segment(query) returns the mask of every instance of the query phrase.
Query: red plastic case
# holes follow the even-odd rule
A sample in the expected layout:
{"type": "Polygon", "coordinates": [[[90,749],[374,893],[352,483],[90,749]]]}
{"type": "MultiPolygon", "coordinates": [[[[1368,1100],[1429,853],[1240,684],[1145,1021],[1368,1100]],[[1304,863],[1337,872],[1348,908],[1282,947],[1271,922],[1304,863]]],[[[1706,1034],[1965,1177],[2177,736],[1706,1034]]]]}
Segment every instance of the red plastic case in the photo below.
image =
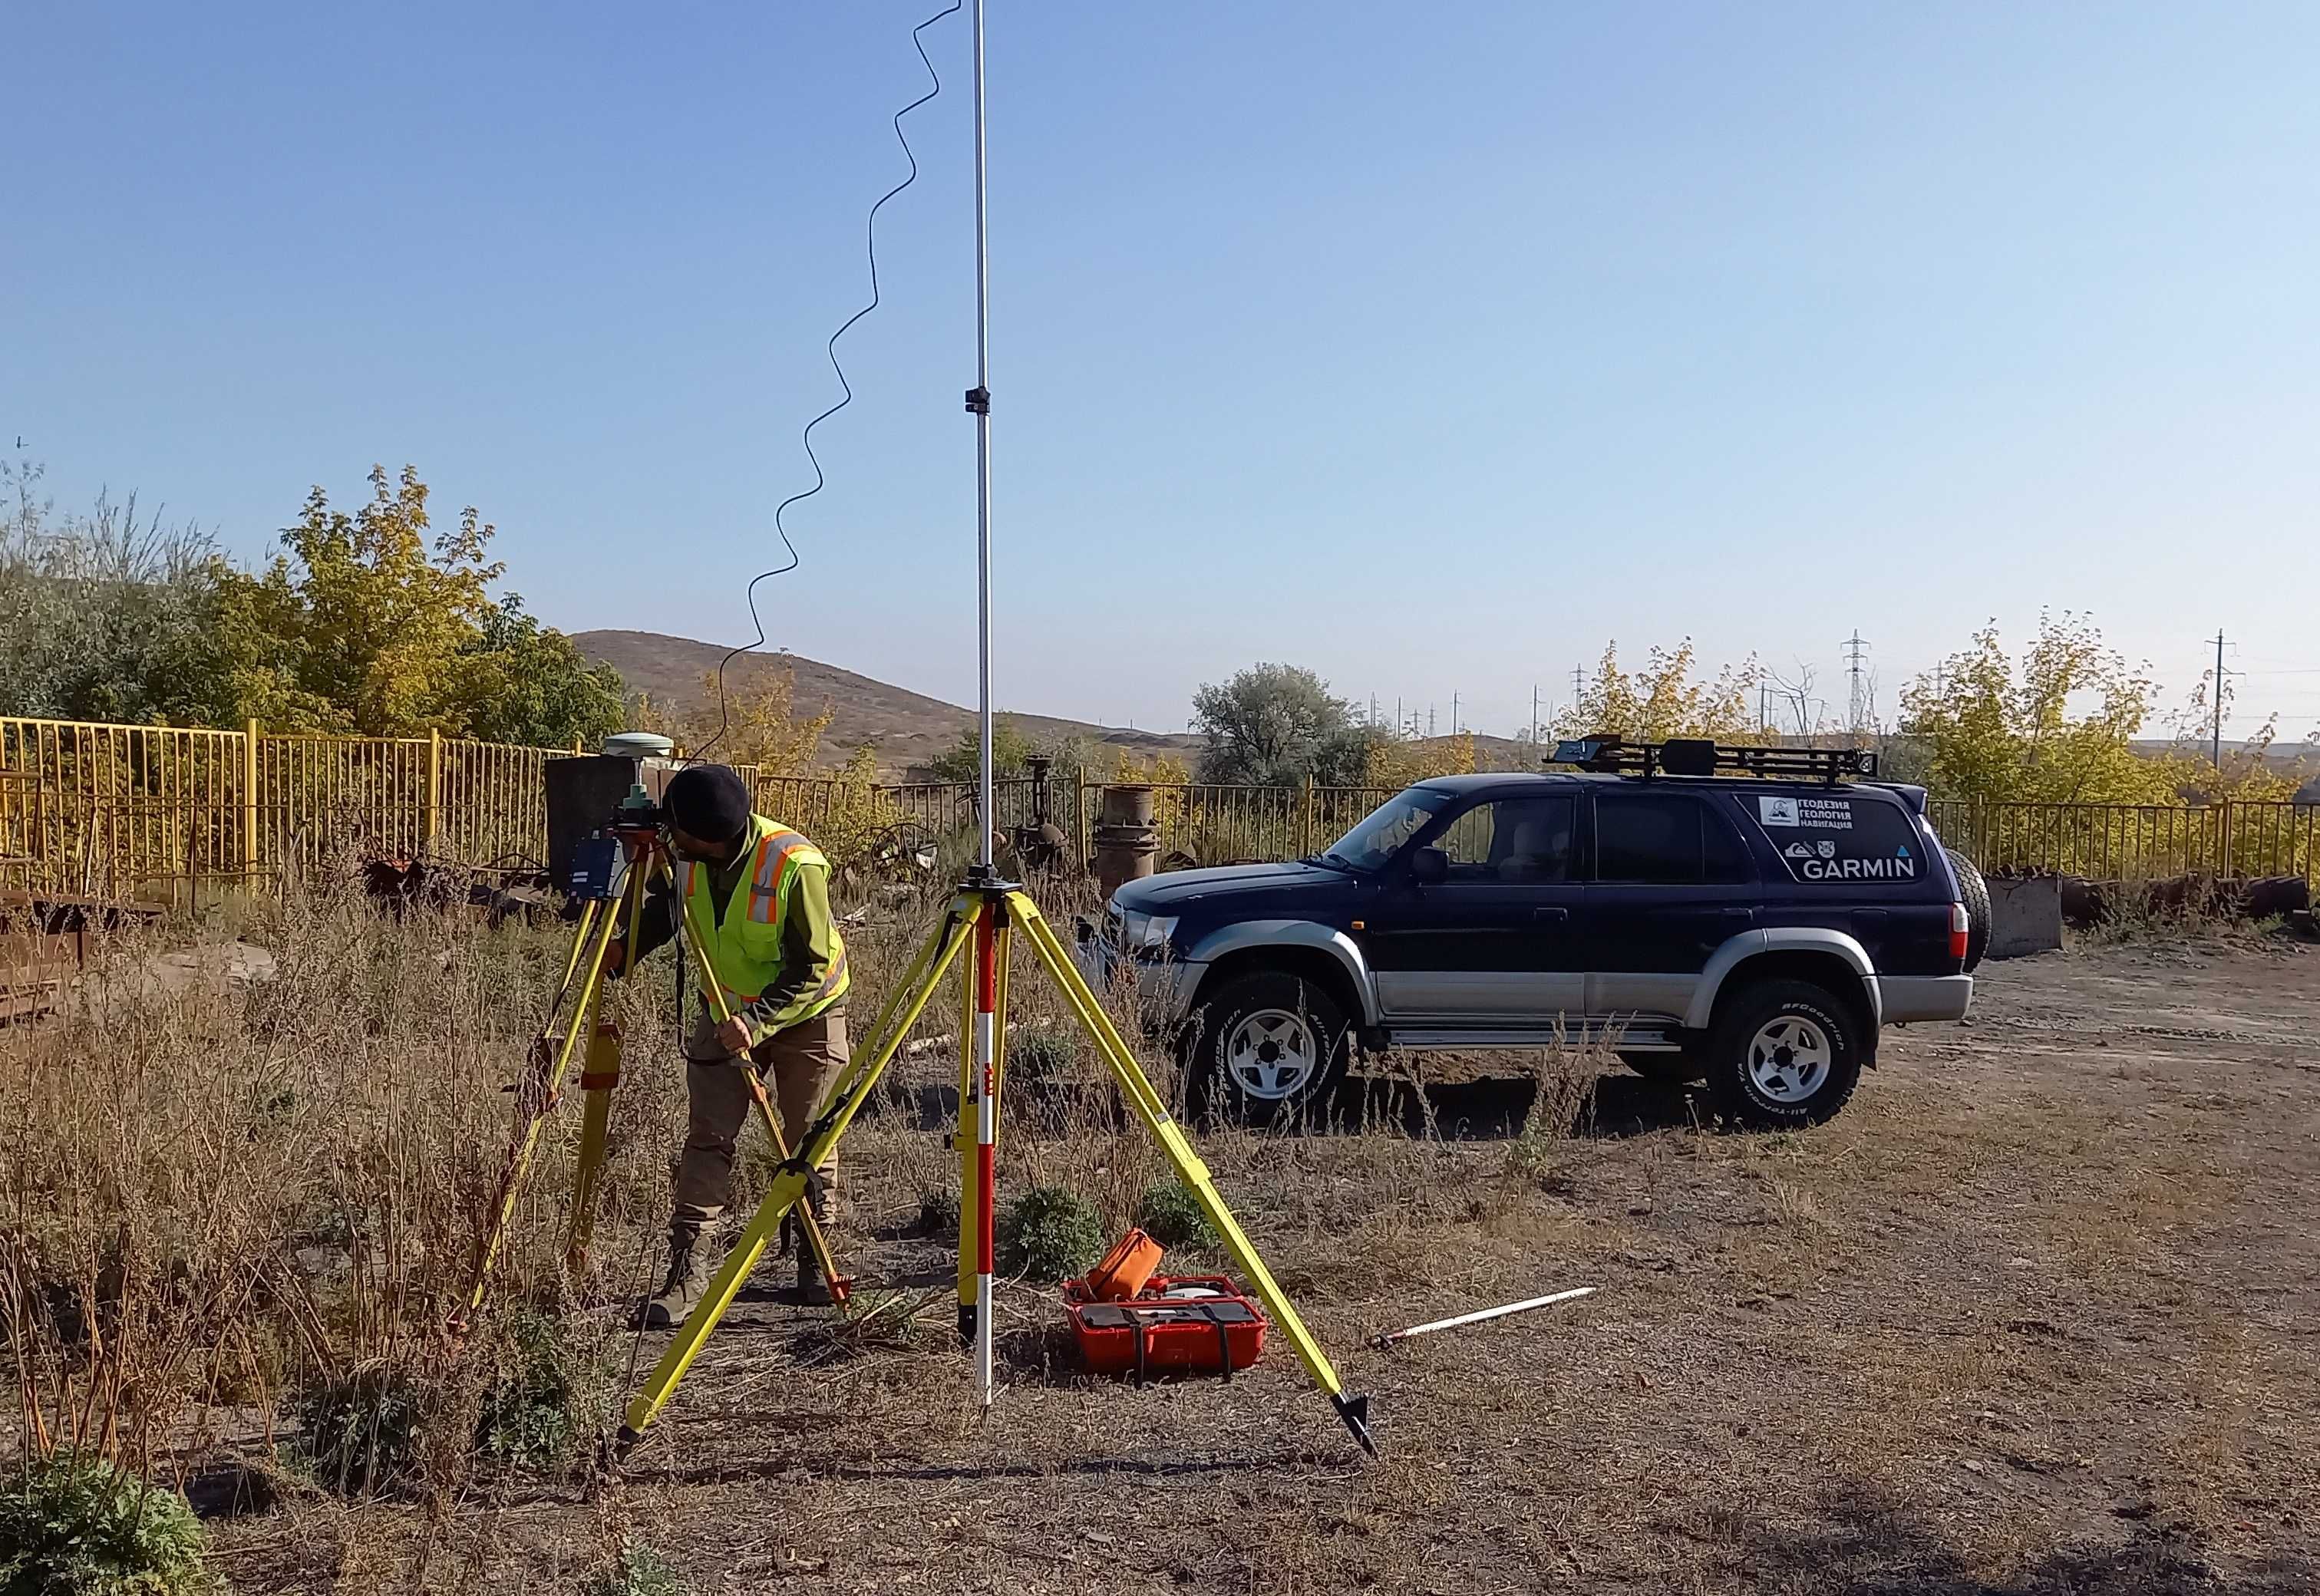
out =
{"type": "Polygon", "coordinates": [[[1199,1374],[1229,1375],[1254,1364],[1261,1355],[1269,1323],[1259,1302],[1246,1296],[1230,1278],[1219,1275],[1153,1277],[1135,1299],[1113,1301],[1094,1301],[1083,1280],[1065,1283],[1063,1294],[1083,1360],[1091,1372],[1110,1375],[1133,1374],[1140,1383],[1146,1375],[1199,1374]],[[1206,1287],[1219,1293],[1212,1297],[1169,1300],[1165,1293],[1183,1287],[1206,1287]]]}

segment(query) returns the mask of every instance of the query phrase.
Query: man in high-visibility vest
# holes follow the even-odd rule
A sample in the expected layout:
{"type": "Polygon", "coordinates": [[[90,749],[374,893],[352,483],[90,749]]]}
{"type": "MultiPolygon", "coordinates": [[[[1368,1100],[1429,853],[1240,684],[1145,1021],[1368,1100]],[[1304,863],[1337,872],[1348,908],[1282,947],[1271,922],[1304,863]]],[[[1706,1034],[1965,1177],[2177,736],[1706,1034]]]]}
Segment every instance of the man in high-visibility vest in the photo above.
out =
{"type": "MultiPolygon", "coordinates": [[[[849,1056],[843,1005],[848,985],[846,949],[829,907],[828,861],[802,834],[752,811],[748,789],[736,771],[722,766],[693,766],[673,776],[662,795],[685,914],[703,939],[732,1018],[720,1025],[705,994],[685,1047],[689,1128],[675,1183],[668,1274],[659,1292],[639,1306],[640,1323],[650,1329],[680,1324],[706,1289],[715,1264],[701,1238],[729,1204],[736,1143],[753,1102],[743,1068],[770,1072],[784,1137],[794,1146],[849,1056]]],[[[607,957],[615,974],[674,936],[679,908],[664,886],[647,899],[635,950],[616,940],[607,957]]],[[[800,1298],[826,1305],[829,1290],[807,1248],[799,1247],[800,1298]]],[[[834,1158],[820,1167],[819,1190],[809,1197],[818,1219],[829,1218],[834,1158]]]]}

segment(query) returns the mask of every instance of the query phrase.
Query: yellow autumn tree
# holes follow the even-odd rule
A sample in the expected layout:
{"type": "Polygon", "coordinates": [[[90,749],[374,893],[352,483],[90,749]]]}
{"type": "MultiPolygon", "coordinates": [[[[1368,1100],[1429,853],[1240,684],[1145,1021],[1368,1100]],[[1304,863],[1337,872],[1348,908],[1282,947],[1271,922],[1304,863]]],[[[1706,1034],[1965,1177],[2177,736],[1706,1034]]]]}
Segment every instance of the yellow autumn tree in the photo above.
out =
{"type": "Polygon", "coordinates": [[[704,672],[696,704],[683,709],[640,694],[630,701],[627,717],[630,728],[667,737],[688,753],[737,766],[748,766],[766,779],[812,775],[818,766],[820,744],[835,719],[835,711],[826,705],[819,714],[801,714],[795,707],[794,674],[789,670],[728,671],[720,701],[718,673],[704,672]]]}
{"type": "Polygon", "coordinates": [[[1944,798],[2056,803],[2164,803],[2177,802],[2185,764],[2140,756],[2133,744],[2152,714],[2155,688],[2150,676],[2107,646],[2090,617],[2067,612],[2041,614],[2037,634],[2017,661],[2008,657],[1994,621],[1974,634],[1970,645],[1912,683],[1903,694],[1901,735],[1922,749],[1926,784],[1944,798]]]}
{"type": "Polygon", "coordinates": [[[1370,742],[1364,764],[1364,781],[1367,786],[1397,790],[1432,776],[1473,773],[1477,765],[1473,734],[1464,732],[1439,738],[1398,738],[1381,734],[1370,742]]]}
{"type": "Polygon", "coordinates": [[[283,550],[262,572],[249,574],[215,563],[214,634],[236,719],[253,716],[275,730],[406,737],[430,731],[547,746],[592,739],[617,726],[622,700],[617,674],[585,661],[567,639],[526,614],[517,595],[492,596],[504,567],[485,558],[494,530],[470,505],[449,531],[433,532],[426,485],[408,464],[395,477],[375,465],[368,476],[372,496],[351,512],[334,508],[322,487],[311,490],[298,520],[282,533],[283,550]]]}
{"type": "Polygon", "coordinates": [[[370,474],[372,498],[351,513],[332,508],[322,487],[311,491],[299,520],[283,533],[284,551],[258,576],[232,573],[225,578],[221,624],[236,660],[235,685],[246,712],[281,728],[403,736],[462,724],[459,652],[480,634],[494,606],[488,591],[503,568],[485,558],[493,530],[467,508],[455,529],[429,539],[428,488],[407,465],[396,479],[376,466],[370,474]]]}
{"type": "Polygon", "coordinates": [[[1726,666],[1711,678],[1695,679],[1695,647],[1688,638],[1673,649],[1651,647],[1643,667],[1631,673],[1621,667],[1617,642],[1609,642],[1574,705],[1558,714],[1552,728],[1558,737],[1580,737],[1601,733],[1636,741],[1660,741],[1673,738],[1705,738],[1729,744],[1758,741],[1762,738],[1748,699],[1762,675],[1753,656],[1738,667],[1726,666]]]}

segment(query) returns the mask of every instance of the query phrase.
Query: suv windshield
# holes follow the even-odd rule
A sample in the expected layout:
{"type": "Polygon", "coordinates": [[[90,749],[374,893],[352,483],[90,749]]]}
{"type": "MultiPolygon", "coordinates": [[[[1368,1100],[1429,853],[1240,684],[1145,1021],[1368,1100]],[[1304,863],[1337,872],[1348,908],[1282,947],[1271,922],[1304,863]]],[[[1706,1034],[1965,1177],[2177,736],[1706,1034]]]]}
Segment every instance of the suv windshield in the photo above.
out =
{"type": "Polygon", "coordinates": [[[1363,871],[1380,869],[1424,826],[1455,801],[1455,793],[1417,785],[1394,796],[1350,830],[1322,856],[1334,862],[1363,871]]]}

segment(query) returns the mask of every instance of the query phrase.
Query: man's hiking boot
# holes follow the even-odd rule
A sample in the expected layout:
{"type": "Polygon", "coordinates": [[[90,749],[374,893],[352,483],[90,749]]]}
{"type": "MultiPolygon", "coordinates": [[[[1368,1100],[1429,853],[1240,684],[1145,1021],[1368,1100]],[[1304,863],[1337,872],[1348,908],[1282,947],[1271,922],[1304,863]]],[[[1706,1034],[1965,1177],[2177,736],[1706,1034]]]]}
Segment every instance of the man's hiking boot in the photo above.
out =
{"type": "Polygon", "coordinates": [[[672,1328],[682,1323],[706,1292],[714,1272],[707,1248],[702,1245],[699,1229],[692,1227],[673,1227],[670,1232],[670,1260],[667,1276],[659,1293],[639,1305],[638,1319],[639,1328],[649,1330],[672,1328]]]}
{"type": "Polygon", "coordinates": [[[835,1296],[810,1247],[800,1247],[797,1263],[797,1298],[801,1304],[811,1307],[828,1307],[835,1304],[835,1296]]]}
{"type": "Polygon", "coordinates": [[[820,1270],[803,1223],[803,1211],[811,1210],[827,1241],[832,1207],[824,1192],[811,1189],[799,1204],[784,1216],[780,1235],[783,1252],[795,1254],[797,1268],[796,1301],[808,1307],[835,1306],[836,1299],[829,1281],[820,1270]]]}

